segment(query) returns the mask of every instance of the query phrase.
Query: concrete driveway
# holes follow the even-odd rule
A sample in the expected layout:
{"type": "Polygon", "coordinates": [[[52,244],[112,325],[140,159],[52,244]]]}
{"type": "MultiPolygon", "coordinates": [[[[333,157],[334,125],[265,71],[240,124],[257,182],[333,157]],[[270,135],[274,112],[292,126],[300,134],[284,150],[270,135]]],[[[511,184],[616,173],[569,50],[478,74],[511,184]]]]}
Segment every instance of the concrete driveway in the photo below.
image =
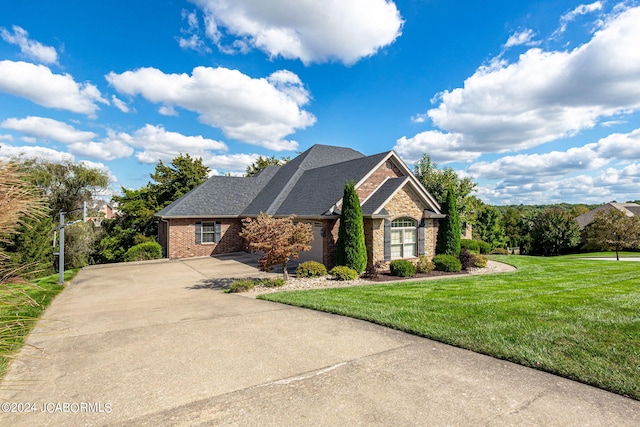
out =
{"type": "Polygon", "coordinates": [[[199,425],[378,425],[383,426],[456,425],[637,426],[640,419],[639,402],[558,377],[357,320],[223,293],[217,287],[226,276],[256,276],[251,257],[243,260],[206,258],[103,266],[84,269],[49,308],[0,385],[1,408],[32,412],[0,414],[0,426],[35,426],[128,425],[132,426],[199,425]]]}

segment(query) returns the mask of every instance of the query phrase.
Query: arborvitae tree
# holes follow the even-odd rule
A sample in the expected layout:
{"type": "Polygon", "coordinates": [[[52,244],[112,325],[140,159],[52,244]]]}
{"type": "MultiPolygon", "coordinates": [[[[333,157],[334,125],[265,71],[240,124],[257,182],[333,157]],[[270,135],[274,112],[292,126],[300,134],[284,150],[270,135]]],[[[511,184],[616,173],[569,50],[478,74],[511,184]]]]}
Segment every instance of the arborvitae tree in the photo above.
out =
{"type": "Polygon", "coordinates": [[[456,197],[453,189],[449,187],[443,207],[443,212],[446,216],[440,223],[437,237],[436,250],[436,254],[444,254],[458,256],[460,252],[460,239],[461,235],[460,228],[460,223],[456,203],[456,197]]]}
{"type": "Polygon", "coordinates": [[[342,211],[339,225],[336,258],[336,264],[340,266],[346,266],[360,273],[365,270],[367,262],[367,254],[365,242],[363,219],[360,203],[353,181],[345,184],[343,198],[342,211]]]}

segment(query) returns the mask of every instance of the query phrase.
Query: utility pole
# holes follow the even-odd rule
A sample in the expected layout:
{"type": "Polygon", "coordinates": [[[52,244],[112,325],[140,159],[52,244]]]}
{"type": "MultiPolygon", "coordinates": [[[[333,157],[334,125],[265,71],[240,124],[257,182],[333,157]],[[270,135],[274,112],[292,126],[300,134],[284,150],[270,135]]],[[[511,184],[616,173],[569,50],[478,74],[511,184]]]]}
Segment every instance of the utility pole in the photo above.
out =
{"type": "MultiPolygon", "coordinates": [[[[83,202],[83,207],[75,209],[69,212],[59,212],[60,219],[59,226],[55,227],[53,231],[59,230],[59,251],[52,254],[58,255],[59,275],[59,284],[64,284],[64,265],[65,257],[64,253],[65,233],[65,229],[66,227],[77,223],[86,221],[86,202],[83,202]],[[77,211],[82,209],[83,213],[83,218],[80,220],[73,221],[69,223],[65,223],[65,214],[72,212],[77,211]]],[[[54,236],[54,243],[55,241],[55,234],[54,236]]]]}

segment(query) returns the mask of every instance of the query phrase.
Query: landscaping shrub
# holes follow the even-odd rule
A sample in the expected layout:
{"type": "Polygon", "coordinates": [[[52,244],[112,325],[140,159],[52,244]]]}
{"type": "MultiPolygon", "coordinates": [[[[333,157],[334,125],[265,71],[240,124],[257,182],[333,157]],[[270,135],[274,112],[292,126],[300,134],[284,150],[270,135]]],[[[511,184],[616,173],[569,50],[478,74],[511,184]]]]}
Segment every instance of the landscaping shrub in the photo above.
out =
{"type": "Polygon", "coordinates": [[[138,244],[128,249],[124,255],[124,262],[158,259],[162,258],[162,248],[160,244],[154,241],[138,244]]]}
{"type": "Polygon", "coordinates": [[[461,271],[462,267],[460,261],[457,257],[450,255],[443,255],[437,255],[433,258],[433,262],[435,266],[435,270],[439,271],[450,272],[457,272],[461,271]]]}
{"type": "Polygon", "coordinates": [[[425,255],[421,255],[418,260],[416,264],[416,269],[417,273],[428,273],[433,270],[434,270],[435,267],[433,263],[429,257],[425,255]]]}
{"type": "Polygon", "coordinates": [[[489,254],[491,250],[491,246],[489,243],[482,241],[477,241],[479,248],[479,249],[480,254],[489,254]]]}
{"type": "Polygon", "coordinates": [[[327,272],[326,267],[322,264],[318,262],[314,261],[307,261],[300,264],[299,265],[296,270],[296,275],[298,278],[313,277],[317,277],[326,276],[327,272]]]}
{"type": "Polygon", "coordinates": [[[227,292],[231,293],[235,293],[244,292],[253,289],[256,285],[256,280],[252,279],[242,279],[232,282],[229,286],[227,292]]]}
{"type": "Polygon", "coordinates": [[[468,239],[461,239],[461,249],[466,249],[469,251],[473,251],[478,252],[480,251],[479,242],[479,241],[468,239]]]}
{"type": "Polygon", "coordinates": [[[416,273],[416,269],[415,265],[410,262],[406,260],[395,260],[390,263],[390,271],[391,275],[401,277],[413,277],[416,273]]]}
{"type": "Polygon", "coordinates": [[[476,255],[465,249],[462,249],[458,258],[460,262],[462,269],[467,270],[471,269],[476,267],[475,263],[476,261],[476,255]]]}
{"type": "Polygon", "coordinates": [[[282,278],[274,278],[270,279],[264,279],[259,282],[259,285],[261,285],[265,287],[280,287],[284,286],[285,282],[286,281],[282,278]]]}
{"type": "Polygon", "coordinates": [[[341,281],[354,280],[358,278],[358,273],[357,271],[345,266],[337,266],[332,268],[329,273],[337,280],[341,281]]]}
{"type": "Polygon", "coordinates": [[[502,255],[508,255],[510,254],[509,251],[503,248],[494,248],[491,252],[491,254],[502,255]]]}
{"type": "Polygon", "coordinates": [[[379,277],[380,271],[384,270],[385,264],[383,261],[377,261],[372,265],[367,267],[366,271],[361,276],[370,279],[375,279],[379,277]]]}
{"type": "Polygon", "coordinates": [[[480,268],[486,268],[488,260],[489,259],[485,256],[481,255],[477,254],[479,255],[475,255],[475,267],[480,268]]]}

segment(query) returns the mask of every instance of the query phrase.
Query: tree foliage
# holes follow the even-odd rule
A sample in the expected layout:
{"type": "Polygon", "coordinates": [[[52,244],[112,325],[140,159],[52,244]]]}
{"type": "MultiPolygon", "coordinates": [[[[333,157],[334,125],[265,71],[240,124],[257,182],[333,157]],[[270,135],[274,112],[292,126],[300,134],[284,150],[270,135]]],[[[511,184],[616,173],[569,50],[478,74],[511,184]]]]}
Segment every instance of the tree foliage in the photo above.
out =
{"type": "Polygon", "coordinates": [[[290,157],[283,157],[278,159],[274,156],[269,157],[260,155],[253,163],[247,166],[245,175],[247,177],[256,175],[263,170],[269,166],[282,166],[290,161],[290,157]]]}
{"type": "Polygon", "coordinates": [[[577,221],[573,218],[569,212],[561,210],[557,208],[549,208],[536,216],[531,226],[531,249],[534,254],[539,254],[547,256],[555,256],[574,248],[580,242],[580,233],[577,221]]]}
{"type": "MultiPolygon", "coordinates": [[[[38,187],[48,201],[52,215],[56,216],[60,212],[70,212],[81,207],[83,203],[92,200],[93,194],[108,187],[109,177],[107,173],[99,169],[90,167],[82,163],[75,163],[68,161],[57,163],[44,160],[26,160],[22,162],[21,167],[29,176],[29,181],[38,187]]],[[[67,219],[76,218],[81,214],[77,213],[69,215],[67,219]]]]}
{"type": "Polygon", "coordinates": [[[290,259],[298,259],[300,252],[310,250],[310,242],[314,239],[310,224],[294,222],[294,215],[284,218],[274,218],[262,212],[256,219],[247,218],[243,219],[243,228],[240,234],[248,243],[251,250],[264,252],[264,256],[259,260],[259,267],[264,271],[271,271],[274,266],[282,266],[283,276],[286,281],[288,277],[287,264],[290,259]]]}
{"type": "Polygon", "coordinates": [[[594,221],[586,227],[585,233],[586,239],[588,244],[593,247],[597,246],[603,249],[609,250],[613,249],[616,253],[616,259],[619,260],[619,251],[626,248],[636,248],[640,247],[640,218],[636,216],[629,217],[624,213],[616,209],[606,209],[596,213],[594,221]]]}
{"type": "Polygon", "coordinates": [[[460,178],[456,172],[450,167],[446,167],[442,169],[438,169],[437,164],[432,161],[429,155],[423,154],[422,158],[414,164],[414,175],[419,179],[422,184],[436,199],[440,205],[444,205],[447,195],[448,189],[452,188],[456,196],[456,205],[462,221],[473,224],[475,223],[473,204],[479,200],[470,194],[476,190],[477,184],[469,178],[460,178]]]}
{"type": "Polygon", "coordinates": [[[188,154],[181,154],[170,161],[169,165],[164,164],[162,160],[156,165],[154,173],[150,175],[154,182],[149,185],[156,196],[157,203],[162,209],[166,206],[202,183],[207,179],[210,169],[204,165],[201,158],[193,158],[188,154]]]}
{"type": "Polygon", "coordinates": [[[494,248],[500,248],[504,246],[505,242],[504,227],[502,226],[501,219],[502,215],[500,213],[495,207],[488,205],[483,205],[477,213],[476,223],[473,229],[474,235],[480,240],[487,242],[494,248]]]}
{"type": "Polygon", "coordinates": [[[460,229],[460,221],[456,204],[456,197],[454,189],[450,188],[447,192],[446,198],[442,206],[444,215],[445,213],[446,217],[440,221],[437,238],[436,247],[436,254],[441,255],[447,255],[458,256],[461,248],[460,243],[461,236],[460,229]]]}
{"type": "Polygon", "coordinates": [[[360,273],[365,270],[367,263],[367,252],[365,242],[363,218],[359,199],[353,182],[347,182],[344,188],[341,214],[338,233],[338,237],[336,251],[336,264],[340,266],[346,266],[360,273]]]}

